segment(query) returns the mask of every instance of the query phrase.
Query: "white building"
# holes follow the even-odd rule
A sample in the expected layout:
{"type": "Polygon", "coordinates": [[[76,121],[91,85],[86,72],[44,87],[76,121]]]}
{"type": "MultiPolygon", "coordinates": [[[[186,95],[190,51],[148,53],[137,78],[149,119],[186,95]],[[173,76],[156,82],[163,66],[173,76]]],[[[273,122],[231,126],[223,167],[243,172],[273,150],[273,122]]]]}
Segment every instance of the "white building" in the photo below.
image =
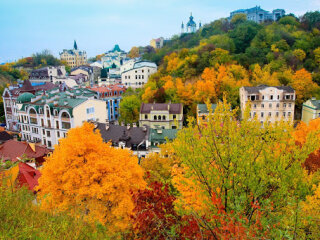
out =
{"type": "Polygon", "coordinates": [[[151,75],[157,72],[157,66],[155,63],[147,61],[140,61],[135,63],[134,62],[132,69],[127,70],[123,72],[122,71],[121,77],[122,85],[123,83],[126,87],[137,88],[142,88],[144,84],[146,84],[147,83],[150,76],[151,75]]]}
{"type": "Polygon", "coordinates": [[[58,87],[45,93],[41,91],[34,94],[30,93],[22,93],[17,99],[18,116],[19,124],[22,140],[38,142],[52,149],[59,139],[65,137],[68,130],[74,127],[81,126],[86,121],[95,121],[105,123],[107,114],[106,101],[95,99],[97,97],[96,93],[88,89],[81,89],[67,90],[62,93],[58,87]]]}
{"type": "Polygon", "coordinates": [[[240,91],[240,105],[243,119],[244,113],[247,106],[251,106],[250,113],[250,118],[256,117],[262,123],[267,121],[271,123],[282,120],[287,121],[293,121],[294,117],[295,103],[295,90],[289,86],[276,86],[272,87],[265,85],[261,85],[256,87],[241,87],[239,91],[240,91]]]}
{"type": "Polygon", "coordinates": [[[29,77],[30,82],[34,83],[53,82],[54,79],[58,78],[62,78],[66,76],[66,73],[65,66],[56,66],[58,67],[51,66],[47,66],[49,67],[45,67],[37,69],[32,70],[29,77]]]}

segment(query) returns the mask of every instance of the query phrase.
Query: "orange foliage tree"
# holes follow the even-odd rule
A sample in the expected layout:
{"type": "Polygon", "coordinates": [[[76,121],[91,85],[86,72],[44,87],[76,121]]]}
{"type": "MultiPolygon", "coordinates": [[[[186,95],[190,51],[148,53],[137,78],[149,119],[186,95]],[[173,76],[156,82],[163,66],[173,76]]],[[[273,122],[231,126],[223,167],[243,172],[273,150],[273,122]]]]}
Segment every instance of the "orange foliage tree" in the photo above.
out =
{"type": "Polygon", "coordinates": [[[94,222],[98,221],[106,226],[111,234],[118,231],[123,232],[130,227],[130,216],[134,207],[131,197],[131,191],[135,192],[139,189],[144,188],[146,184],[143,178],[143,171],[138,164],[138,159],[132,155],[132,153],[126,150],[113,148],[109,143],[104,143],[99,131],[94,131],[94,125],[89,123],[85,123],[82,127],[71,129],[68,133],[67,138],[60,140],[60,144],[55,146],[55,150],[51,156],[47,158],[41,171],[42,175],[39,181],[39,198],[43,209],[55,212],[67,212],[73,216],[82,217],[90,222],[94,222]]]}

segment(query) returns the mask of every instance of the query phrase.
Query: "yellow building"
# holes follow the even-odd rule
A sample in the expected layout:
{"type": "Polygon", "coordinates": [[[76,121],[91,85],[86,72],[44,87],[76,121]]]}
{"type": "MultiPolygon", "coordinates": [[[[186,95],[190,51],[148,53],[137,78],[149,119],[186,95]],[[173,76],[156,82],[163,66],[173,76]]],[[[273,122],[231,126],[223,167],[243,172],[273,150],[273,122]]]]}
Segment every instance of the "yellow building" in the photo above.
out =
{"type": "Polygon", "coordinates": [[[85,51],[82,51],[78,50],[77,45],[75,40],[74,43],[74,48],[70,50],[64,49],[62,53],[60,53],[60,57],[61,61],[65,61],[71,68],[87,64],[87,55],[85,51]]]}
{"type": "MultiPolygon", "coordinates": [[[[209,111],[206,104],[197,104],[197,123],[200,125],[207,122],[207,118],[209,115],[209,111]]],[[[215,110],[217,106],[217,104],[211,104],[212,113],[214,113],[215,110]]]]}
{"type": "Polygon", "coordinates": [[[142,103],[140,111],[140,118],[139,123],[140,127],[145,126],[155,129],[159,128],[166,129],[181,129],[183,124],[183,104],[163,103],[158,103],[148,104],[142,103]]]}
{"type": "Polygon", "coordinates": [[[151,46],[155,49],[159,49],[163,47],[164,43],[164,39],[163,37],[159,37],[161,38],[153,39],[150,41],[150,46],[151,46]]]}
{"type": "Polygon", "coordinates": [[[311,98],[313,99],[306,101],[307,102],[303,103],[302,114],[302,121],[308,124],[310,121],[319,117],[320,117],[320,100],[316,100],[315,98],[311,98]]]}

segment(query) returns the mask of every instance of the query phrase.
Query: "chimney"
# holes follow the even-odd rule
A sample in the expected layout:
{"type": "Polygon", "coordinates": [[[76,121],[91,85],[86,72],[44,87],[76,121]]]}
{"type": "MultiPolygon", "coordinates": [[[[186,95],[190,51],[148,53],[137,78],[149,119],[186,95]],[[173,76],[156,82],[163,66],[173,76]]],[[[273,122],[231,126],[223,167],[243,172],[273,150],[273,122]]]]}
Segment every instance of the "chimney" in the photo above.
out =
{"type": "Polygon", "coordinates": [[[137,124],[135,123],[133,123],[133,127],[137,127],[137,124]]]}
{"type": "Polygon", "coordinates": [[[129,130],[131,126],[129,125],[131,124],[127,124],[127,130],[129,130]]]}
{"type": "Polygon", "coordinates": [[[36,148],[35,143],[31,142],[28,142],[28,143],[30,147],[33,151],[34,152],[36,152],[36,148]]]}
{"type": "Polygon", "coordinates": [[[124,122],[121,122],[121,126],[124,126],[124,122]]]}

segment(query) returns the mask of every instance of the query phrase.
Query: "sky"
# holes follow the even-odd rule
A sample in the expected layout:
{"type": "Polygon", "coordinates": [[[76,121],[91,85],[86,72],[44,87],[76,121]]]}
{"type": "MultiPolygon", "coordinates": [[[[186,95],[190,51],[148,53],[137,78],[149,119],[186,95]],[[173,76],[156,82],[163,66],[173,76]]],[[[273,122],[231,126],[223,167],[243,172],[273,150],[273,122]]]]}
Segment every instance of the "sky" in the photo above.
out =
{"type": "Polygon", "coordinates": [[[119,44],[121,49],[128,51],[134,46],[144,46],[149,45],[150,39],[162,36],[167,39],[175,34],[179,34],[182,21],[187,22],[191,12],[197,25],[201,20],[202,24],[208,23],[220,18],[229,16],[230,12],[242,8],[250,8],[257,5],[266,10],[271,11],[277,8],[283,8],[288,13],[293,13],[299,17],[306,12],[320,10],[320,0],[262,0],[258,1],[248,0],[130,0],[0,0],[0,63],[17,60],[23,57],[30,57],[33,53],[48,49],[57,57],[63,49],[73,49],[73,40],[77,40],[78,49],[87,51],[88,57],[92,57],[112,49],[115,44],[119,44]]]}

